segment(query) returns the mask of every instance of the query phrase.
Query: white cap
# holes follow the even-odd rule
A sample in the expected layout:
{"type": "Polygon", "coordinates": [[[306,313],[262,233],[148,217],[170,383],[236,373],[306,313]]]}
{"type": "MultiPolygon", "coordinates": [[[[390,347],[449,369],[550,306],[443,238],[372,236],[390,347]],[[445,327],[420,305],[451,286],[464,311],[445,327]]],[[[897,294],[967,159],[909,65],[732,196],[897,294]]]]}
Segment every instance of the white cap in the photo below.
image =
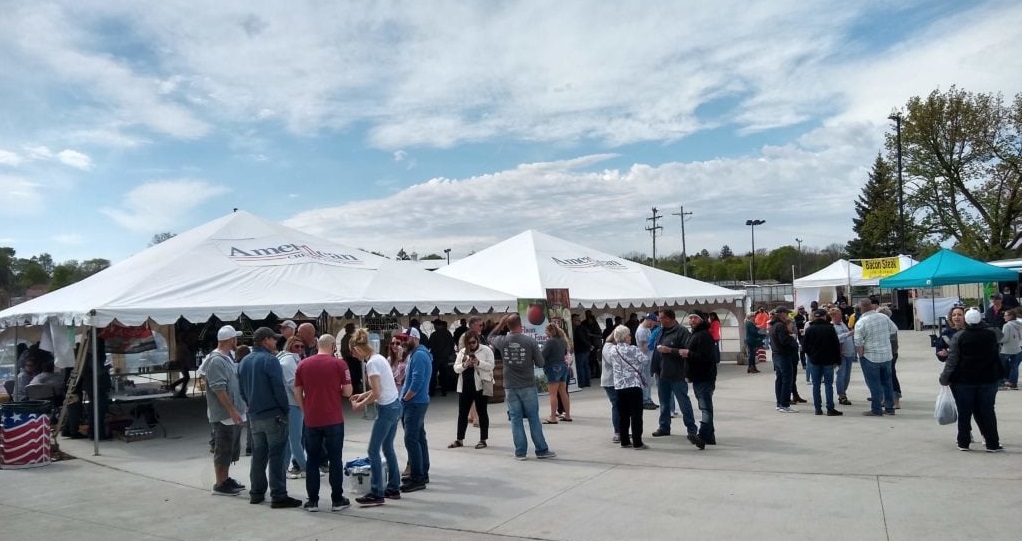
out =
{"type": "Polygon", "coordinates": [[[280,326],[281,328],[288,327],[292,329],[297,329],[297,324],[292,320],[285,320],[280,326]]]}
{"type": "Polygon", "coordinates": [[[217,341],[224,341],[242,336],[242,334],[240,331],[236,331],[233,326],[229,325],[225,325],[218,330],[217,337],[217,341]]]}
{"type": "Polygon", "coordinates": [[[974,308],[970,308],[965,314],[965,322],[972,325],[979,324],[982,319],[982,314],[978,310],[974,308]]]}

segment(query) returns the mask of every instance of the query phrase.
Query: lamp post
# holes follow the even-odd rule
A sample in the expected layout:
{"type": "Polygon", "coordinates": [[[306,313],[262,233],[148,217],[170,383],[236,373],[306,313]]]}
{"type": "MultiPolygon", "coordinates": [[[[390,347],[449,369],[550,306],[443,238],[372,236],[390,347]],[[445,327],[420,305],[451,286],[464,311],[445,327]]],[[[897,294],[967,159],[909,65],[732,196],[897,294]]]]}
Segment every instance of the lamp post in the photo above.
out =
{"type": "Polygon", "coordinates": [[[451,249],[449,248],[447,248],[442,251],[445,253],[447,261],[447,265],[450,265],[450,255],[451,249]]]}
{"type": "Polygon", "coordinates": [[[888,117],[888,119],[894,121],[896,126],[897,162],[898,184],[898,198],[899,220],[898,226],[900,251],[903,255],[907,252],[906,247],[904,209],[903,195],[904,191],[903,185],[902,146],[902,139],[901,135],[903,118],[900,112],[896,112],[888,117]]]}
{"type": "Polygon", "coordinates": [[[798,257],[797,261],[798,265],[798,273],[801,274],[803,269],[801,268],[802,258],[801,245],[803,242],[803,240],[799,238],[795,238],[798,245],[798,257]]]}
{"type": "Polygon", "coordinates": [[[755,219],[757,220],[747,220],[745,225],[750,226],[752,246],[750,270],[752,284],[756,285],[755,268],[755,226],[761,225],[765,223],[765,220],[755,219]]]}

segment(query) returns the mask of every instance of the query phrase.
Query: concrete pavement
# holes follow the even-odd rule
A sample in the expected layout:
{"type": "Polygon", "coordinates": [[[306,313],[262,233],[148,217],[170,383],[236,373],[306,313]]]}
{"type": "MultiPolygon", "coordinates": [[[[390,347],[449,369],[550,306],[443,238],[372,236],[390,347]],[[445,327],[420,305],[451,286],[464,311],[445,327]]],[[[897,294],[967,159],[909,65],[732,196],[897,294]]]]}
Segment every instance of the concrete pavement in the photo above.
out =
{"type": "MultiPolygon", "coordinates": [[[[1022,421],[1022,392],[1000,392],[997,410],[1004,453],[958,452],[954,446],[954,426],[940,427],[932,420],[940,364],[933,358],[926,332],[902,332],[899,370],[904,396],[896,417],[864,418],[866,390],[856,364],[844,417],[815,416],[804,404],[799,414],[780,414],[773,409],[773,375],[767,362],[755,376],[729,361],[722,365],[715,398],[718,445],[699,452],[685,440],[679,418],[672,437],[652,438],[657,411],[645,415],[647,451],[625,450],[610,442],[609,406],[601,389],[593,387],[572,395],[574,422],[543,426],[557,460],[514,461],[504,404],[490,405],[491,431],[488,449],[472,449],[479,432],[471,427],[464,448],[446,449],[455,434],[456,402],[454,395],[435,399],[426,418],[432,465],[430,487],[380,507],[319,514],[249,505],[247,497],[211,497],[212,468],[203,398],[160,404],[169,437],[133,443],[103,442],[99,457],[93,457],[91,442],[61,440],[62,449],[80,458],[38,469],[0,472],[0,521],[3,538],[104,539],[340,539],[356,535],[385,539],[484,539],[493,537],[562,540],[589,540],[709,538],[728,540],[790,540],[820,537],[830,540],[1013,540],[1022,537],[1013,518],[1022,504],[1019,462],[1022,421]]],[[[364,455],[371,423],[347,412],[344,460],[364,455]]],[[[248,459],[233,467],[231,475],[247,485],[248,459]]],[[[304,480],[288,481],[292,496],[304,498],[304,480]]],[[[804,398],[811,394],[801,371],[798,384],[804,398]]],[[[405,457],[399,436],[398,456],[405,457]]]]}

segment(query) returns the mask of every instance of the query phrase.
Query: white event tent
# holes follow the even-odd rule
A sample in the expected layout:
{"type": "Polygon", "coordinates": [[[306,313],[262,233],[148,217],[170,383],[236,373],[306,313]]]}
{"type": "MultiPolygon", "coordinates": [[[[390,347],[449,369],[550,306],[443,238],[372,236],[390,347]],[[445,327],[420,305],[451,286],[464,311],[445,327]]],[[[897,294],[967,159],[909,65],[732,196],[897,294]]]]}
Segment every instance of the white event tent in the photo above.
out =
{"type": "MultiPolygon", "coordinates": [[[[808,307],[812,301],[833,302],[836,298],[836,287],[875,286],[879,285],[880,278],[863,279],[863,267],[844,259],[840,259],[825,268],[801,278],[794,280],[793,284],[795,299],[795,306],[802,305],[808,307]]],[[[907,255],[899,255],[899,269],[904,270],[918,263],[907,255]]]]}
{"type": "Polygon", "coordinates": [[[546,298],[546,288],[568,288],[572,307],[597,309],[665,306],[698,303],[732,303],[745,297],[745,291],[728,289],[636,263],[533,230],[529,230],[439,269],[437,273],[508,293],[520,298],[546,298]]]}
{"type": "Polygon", "coordinates": [[[150,319],[159,324],[172,324],[180,318],[201,323],[214,316],[227,322],[243,315],[260,320],[272,312],[279,317],[292,317],[299,313],[313,317],[325,312],[339,317],[346,314],[431,312],[514,311],[517,300],[508,294],[404,265],[256,217],[248,212],[238,211],[202,225],[145,250],[82,281],[0,312],[0,328],[50,323],[104,327],[115,320],[123,325],[139,325],[150,319]]]}

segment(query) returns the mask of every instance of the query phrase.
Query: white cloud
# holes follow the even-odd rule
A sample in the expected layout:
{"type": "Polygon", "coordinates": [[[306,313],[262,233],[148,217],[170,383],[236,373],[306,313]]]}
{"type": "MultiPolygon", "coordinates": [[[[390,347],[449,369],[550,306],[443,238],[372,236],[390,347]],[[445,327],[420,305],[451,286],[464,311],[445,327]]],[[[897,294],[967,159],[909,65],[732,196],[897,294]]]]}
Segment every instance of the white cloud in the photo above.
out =
{"type": "Polygon", "coordinates": [[[17,153],[1,149],[0,150],[0,165],[4,165],[9,166],[16,167],[22,163],[22,159],[17,153]]]}
{"type": "Polygon", "coordinates": [[[91,158],[85,154],[74,150],[66,149],[57,153],[56,157],[61,163],[78,169],[87,171],[91,169],[93,165],[91,158]]]}
{"type": "Polygon", "coordinates": [[[749,218],[765,218],[769,224],[757,229],[757,241],[763,246],[792,244],[797,236],[818,247],[848,240],[852,205],[865,177],[865,167],[880,144],[875,125],[847,123],[808,134],[806,140],[826,139],[832,144],[820,148],[801,143],[767,148],[752,156],[685,163],[677,162],[658,165],[635,164],[625,169],[599,169],[600,164],[617,156],[605,154],[551,162],[523,164],[515,168],[461,179],[433,178],[383,198],[304,212],[286,221],[287,225],[337,240],[358,239],[359,246],[388,253],[407,245],[416,245],[421,253],[451,248],[454,253],[468,253],[528,229],[537,229],[617,254],[633,251],[651,252],[650,238],[644,230],[650,207],[657,206],[664,216],[665,237],[657,243],[660,254],[680,251],[680,222],[669,214],[682,205],[695,214],[686,226],[688,248],[717,250],[727,243],[737,252],[747,249],[748,229],[743,223],[749,218]],[[380,216],[386,216],[387,228],[378,227],[380,216]]]}
{"type": "Polygon", "coordinates": [[[43,193],[41,185],[33,181],[21,177],[0,174],[0,192],[3,196],[4,203],[0,205],[0,216],[17,216],[34,214],[42,209],[43,193]]]}
{"type": "Polygon", "coordinates": [[[398,150],[393,153],[393,158],[395,162],[399,162],[404,161],[407,157],[407,152],[403,150],[398,150]]]}
{"type": "Polygon", "coordinates": [[[376,3],[370,9],[352,10],[339,3],[289,5],[215,2],[198,11],[182,0],[170,0],[153,5],[96,3],[24,4],[11,9],[0,26],[0,46],[17,51],[15,58],[62,83],[71,83],[90,99],[100,118],[181,138],[201,137],[219,126],[276,122],[299,135],[366,125],[370,145],[393,150],[424,146],[447,148],[463,143],[506,139],[557,143],[594,142],[611,147],[646,141],[674,141],[701,130],[726,126],[748,133],[833,116],[854,122],[881,117],[908,97],[957,82],[984,90],[1019,91],[1022,56],[1013,53],[1022,36],[1022,4],[1001,1],[929,8],[932,17],[909,30],[898,28],[894,46],[874,47],[862,29],[925,3],[775,1],[755,6],[732,0],[694,6],[687,2],[657,2],[638,10],[627,4],[579,2],[535,3],[376,3]],[[126,36],[104,34],[114,27],[140,43],[141,62],[111,44],[126,36]]]}
{"type": "Polygon", "coordinates": [[[100,210],[119,225],[127,229],[139,232],[149,233],[169,230],[178,227],[193,210],[214,198],[230,191],[227,187],[216,185],[203,180],[193,179],[172,179],[148,182],[137,187],[125,194],[119,208],[104,208],[100,210]]]}
{"type": "Polygon", "coordinates": [[[47,146],[26,146],[24,149],[28,158],[32,160],[49,160],[53,158],[54,154],[47,146]]]}

